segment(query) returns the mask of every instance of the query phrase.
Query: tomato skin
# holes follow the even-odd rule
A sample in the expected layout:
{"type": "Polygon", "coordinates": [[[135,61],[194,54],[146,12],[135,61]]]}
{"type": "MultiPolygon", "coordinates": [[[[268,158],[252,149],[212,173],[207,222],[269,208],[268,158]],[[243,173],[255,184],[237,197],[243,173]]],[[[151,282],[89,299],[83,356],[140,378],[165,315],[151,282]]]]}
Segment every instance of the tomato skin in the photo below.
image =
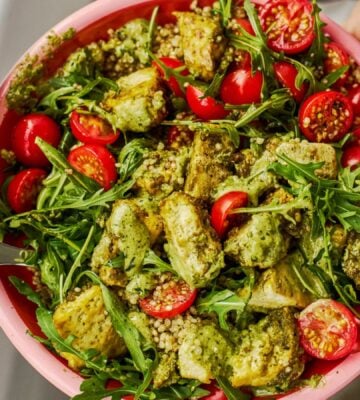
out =
{"type": "Polygon", "coordinates": [[[356,144],[358,145],[352,145],[344,149],[341,159],[341,163],[343,168],[349,167],[353,169],[357,168],[360,164],[360,145],[356,144]]]}
{"type": "Polygon", "coordinates": [[[350,100],[340,92],[334,91],[322,91],[314,94],[306,99],[301,105],[299,111],[299,122],[300,128],[304,136],[311,142],[320,142],[327,143],[336,142],[342,139],[349,130],[352,125],[353,119],[353,109],[350,100]],[[334,128],[335,120],[338,125],[334,128]]]}
{"type": "Polygon", "coordinates": [[[177,281],[170,280],[158,285],[150,295],[140,300],[139,301],[140,308],[147,314],[156,318],[164,319],[169,318],[171,319],[189,309],[196,299],[197,295],[197,289],[191,289],[187,283],[183,281],[177,281]]]}
{"type": "Polygon", "coordinates": [[[91,114],[87,114],[79,112],[75,110],[71,113],[70,118],[70,127],[72,132],[76,139],[85,144],[105,145],[114,143],[119,137],[120,133],[118,130],[114,132],[110,124],[99,116],[91,114]]]}
{"type": "MultiPolygon", "coordinates": [[[[350,60],[348,55],[341,45],[335,42],[330,42],[323,45],[326,53],[326,57],[324,61],[324,65],[325,73],[328,74],[335,71],[341,67],[350,65],[350,60]]],[[[349,75],[349,69],[335,82],[334,87],[341,87],[346,81],[349,75]]]]}
{"type": "Polygon", "coordinates": [[[297,54],[307,49],[312,43],[315,37],[313,30],[314,23],[314,19],[312,15],[312,4],[306,0],[269,0],[260,9],[259,16],[263,31],[267,33],[268,39],[268,45],[273,51],[282,52],[286,54],[297,54]],[[306,28],[300,29],[300,26],[305,26],[306,28]]]}
{"type": "Polygon", "coordinates": [[[225,194],[215,201],[212,207],[210,217],[210,222],[212,226],[215,230],[220,238],[223,238],[230,228],[233,223],[237,221],[237,216],[234,214],[232,215],[228,213],[235,208],[239,208],[247,206],[248,202],[248,194],[244,192],[237,191],[233,191],[225,194]]]}
{"type": "Polygon", "coordinates": [[[300,335],[300,343],[307,353],[316,358],[327,360],[336,360],[345,357],[352,351],[357,339],[357,327],[355,317],[347,307],[341,303],[331,299],[322,299],[316,301],[301,311],[298,320],[298,324],[300,335]]]}
{"type": "Polygon", "coordinates": [[[349,91],[347,96],[350,100],[353,107],[354,115],[357,116],[355,117],[360,116],[360,86],[355,86],[357,87],[354,87],[350,90],[349,91]]]}
{"type": "Polygon", "coordinates": [[[19,162],[26,166],[35,167],[46,167],[50,165],[50,163],[35,142],[36,137],[39,137],[54,147],[57,147],[61,139],[61,130],[57,123],[50,117],[44,114],[28,114],[20,119],[12,131],[11,138],[12,148],[19,162]]]}
{"type": "MultiPolygon", "coordinates": [[[[178,82],[174,76],[172,76],[166,80],[167,84],[174,94],[175,96],[180,97],[185,97],[185,96],[178,82]]],[[[159,60],[168,67],[172,69],[177,69],[175,68],[183,67],[184,65],[181,61],[175,58],[167,57],[163,57],[159,58],[159,60]]],[[[153,62],[153,64],[159,71],[162,77],[165,78],[165,74],[163,70],[160,65],[155,62],[153,62]]],[[[189,75],[189,71],[185,68],[181,73],[181,75],[185,76],[189,75]]]]}
{"type": "Polygon", "coordinates": [[[220,90],[220,96],[223,102],[235,105],[258,103],[261,101],[261,94],[263,82],[263,74],[257,70],[253,76],[252,73],[251,68],[241,68],[229,73],[223,80],[220,90]]]}
{"type": "MultiPolygon", "coordinates": [[[[244,18],[237,18],[236,21],[245,31],[251,35],[255,36],[255,33],[249,20],[244,18]]],[[[241,36],[241,32],[237,34],[240,34],[241,36]]]]}
{"type": "Polygon", "coordinates": [[[274,72],[277,79],[283,86],[289,89],[291,94],[299,104],[304,98],[307,92],[309,86],[305,81],[298,90],[295,83],[298,72],[295,66],[287,62],[281,61],[274,64],[274,72]]]}
{"type": "Polygon", "coordinates": [[[123,400],[133,400],[136,398],[132,395],[125,395],[127,396],[123,396],[122,399],[123,400]]]}
{"type": "Polygon", "coordinates": [[[201,387],[210,392],[210,394],[204,397],[202,397],[202,400],[227,400],[227,398],[223,391],[219,388],[213,383],[209,383],[211,384],[203,384],[201,387]]]}
{"type": "Polygon", "coordinates": [[[71,150],[68,156],[68,161],[73,168],[79,172],[98,182],[105,190],[109,190],[113,185],[117,178],[116,163],[114,156],[105,147],[98,145],[82,145],[71,150]]]}
{"type": "Polygon", "coordinates": [[[225,110],[223,103],[218,102],[212,97],[208,96],[202,99],[203,92],[199,89],[192,85],[188,85],[186,89],[186,99],[190,108],[195,115],[204,120],[220,119],[224,119],[229,113],[229,111],[225,110]]]}
{"type": "Polygon", "coordinates": [[[41,189],[41,184],[47,174],[43,169],[35,168],[30,168],[20,172],[13,177],[8,186],[7,191],[7,199],[11,209],[16,213],[21,213],[29,211],[35,207],[38,195],[41,189]]]}

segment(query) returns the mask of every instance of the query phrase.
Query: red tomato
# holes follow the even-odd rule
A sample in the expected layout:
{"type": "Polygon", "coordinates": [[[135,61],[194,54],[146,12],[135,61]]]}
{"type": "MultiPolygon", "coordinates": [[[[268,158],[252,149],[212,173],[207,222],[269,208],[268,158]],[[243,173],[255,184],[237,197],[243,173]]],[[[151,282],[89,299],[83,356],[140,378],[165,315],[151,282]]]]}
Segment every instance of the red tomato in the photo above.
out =
{"type": "Polygon", "coordinates": [[[211,384],[205,384],[201,387],[210,392],[210,394],[204,397],[202,397],[202,400],[227,400],[227,398],[223,391],[219,388],[213,383],[209,383],[211,384]]]}
{"type": "Polygon", "coordinates": [[[253,29],[251,24],[248,19],[242,18],[237,18],[236,20],[237,24],[239,24],[245,31],[251,35],[255,36],[255,33],[253,29]]]}
{"type": "Polygon", "coordinates": [[[259,15],[263,31],[267,33],[268,45],[273,50],[287,54],[297,54],[307,49],[312,43],[315,36],[313,28],[314,24],[314,19],[312,15],[312,4],[307,0],[270,0],[261,7],[259,15]]]}
{"type": "Polygon", "coordinates": [[[45,178],[47,174],[44,170],[36,168],[31,168],[22,171],[15,175],[9,184],[7,191],[7,200],[12,210],[16,213],[21,213],[32,210],[36,204],[37,198],[42,186],[42,182],[45,178]]]}
{"type": "Polygon", "coordinates": [[[54,147],[57,147],[60,142],[61,136],[60,128],[54,120],[46,115],[42,114],[28,114],[19,120],[14,129],[11,135],[12,148],[18,161],[27,166],[38,167],[46,167],[50,165],[50,163],[35,142],[36,137],[39,137],[50,144],[54,147]]]}
{"type": "Polygon", "coordinates": [[[261,93],[263,82],[263,74],[258,70],[253,76],[252,73],[251,68],[242,68],[229,73],[223,80],[220,90],[220,96],[223,102],[235,105],[258,103],[261,101],[261,93]]]}
{"type": "MultiPolygon", "coordinates": [[[[177,97],[184,97],[184,94],[179,84],[174,76],[171,76],[167,81],[168,86],[177,97]]],[[[177,68],[185,66],[182,62],[177,59],[168,57],[162,57],[161,56],[160,61],[168,67],[172,69],[176,69],[177,68]]],[[[157,67],[157,68],[160,72],[163,78],[166,75],[160,65],[153,61],[153,65],[157,67]]],[[[189,75],[189,71],[185,68],[181,73],[181,75],[185,76],[189,75]]]]}
{"type": "Polygon", "coordinates": [[[106,190],[110,189],[116,180],[117,178],[117,173],[115,164],[116,162],[114,157],[105,147],[98,145],[85,145],[72,149],[68,156],[68,161],[74,169],[96,181],[106,190]]]}
{"type": "Polygon", "coordinates": [[[343,168],[350,167],[353,169],[357,168],[360,164],[360,145],[352,145],[344,149],[341,159],[341,163],[343,167],[343,168]]]}
{"type": "Polygon", "coordinates": [[[186,89],[186,98],[189,106],[195,115],[204,120],[211,120],[222,119],[226,117],[229,113],[229,111],[225,110],[224,105],[216,100],[212,97],[208,96],[203,98],[203,92],[199,89],[192,85],[188,85],[186,89]]]}
{"type": "Polygon", "coordinates": [[[110,124],[105,120],[97,115],[80,113],[82,112],[73,111],[70,116],[70,124],[71,130],[76,139],[86,144],[90,144],[105,145],[114,143],[118,138],[121,132],[117,131],[114,131],[110,124]]]}
{"type": "Polygon", "coordinates": [[[184,145],[189,145],[192,141],[194,137],[194,133],[192,131],[174,126],[171,126],[167,133],[167,146],[175,149],[180,147],[184,145]]]}
{"type": "MultiPolygon", "coordinates": [[[[350,66],[350,60],[348,55],[339,43],[331,42],[325,44],[324,49],[325,47],[326,57],[324,61],[324,65],[325,73],[328,74],[335,71],[340,68],[344,66],[350,66]]],[[[334,86],[339,87],[343,85],[346,81],[349,75],[349,69],[337,80],[334,86]]]]}
{"type": "Polygon", "coordinates": [[[136,398],[132,395],[125,395],[127,396],[123,396],[122,399],[123,400],[133,400],[136,398]]]}
{"type": "Polygon", "coordinates": [[[300,107],[299,112],[299,123],[301,131],[308,140],[314,142],[335,142],[341,140],[348,131],[352,125],[353,119],[353,109],[350,100],[345,96],[339,92],[333,91],[322,91],[314,94],[305,100],[300,107]]]}
{"type": "Polygon", "coordinates": [[[356,116],[360,116],[360,86],[354,86],[348,93],[348,97],[350,100],[353,107],[355,117],[356,116]]]}
{"type": "Polygon", "coordinates": [[[217,233],[220,238],[224,237],[232,225],[236,224],[238,217],[236,214],[230,214],[230,211],[236,208],[246,207],[248,203],[248,194],[244,192],[237,191],[233,191],[225,194],[215,201],[212,207],[211,211],[210,220],[211,224],[217,233]]]}
{"type": "Polygon", "coordinates": [[[191,289],[187,283],[183,281],[168,280],[166,282],[159,284],[149,296],[139,301],[139,304],[142,310],[147,314],[157,318],[172,318],[182,313],[192,306],[197,296],[197,289],[191,289]]]}
{"type": "Polygon", "coordinates": [[[306,94],[308,89],[308,84],[304,82],[298,90],[295,83],[298,72],[295,66],[287,62],[281,61],[274,64],[274,70],[276,78],[280,82],[282,86],[288,88],[291,94],[298,103],[302,101],[306,94]]]}
{"type": "Polygon", "coordinates": [[[329,299],[322,299],[314,302],[304,309],[300,314],[298,319],[298,323],[300,334],[300,340],[301,344],[307,353],[316,358],[327,360],[336,360],[344,357],[351,352],[356,342],[357,336],[357,327],[355,317],[347,307],[337,301],[329,299]]]}

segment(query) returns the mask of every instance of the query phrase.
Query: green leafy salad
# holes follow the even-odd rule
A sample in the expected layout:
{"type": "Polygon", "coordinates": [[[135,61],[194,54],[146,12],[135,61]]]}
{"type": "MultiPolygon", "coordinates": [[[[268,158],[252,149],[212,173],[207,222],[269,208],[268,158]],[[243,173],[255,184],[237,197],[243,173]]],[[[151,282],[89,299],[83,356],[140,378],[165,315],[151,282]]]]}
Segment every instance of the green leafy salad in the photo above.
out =
{"type": "Polygon", "coordinates": [[[316,359],[326,362],[344,358],[356,348],[360,277],[360,67],[335,40],[325,34],[316,0],[270,0],[260,6],[246,1],[221,1],[202,7],[193,1],[188,11],[175,11],[171,23],[157,25],[162,6],[155,8],[150,19],[134,19],[115,30],[109,30],[107,39],[94,42],[73,52],[50,79],[38,61],[19,69],[7,93],[8,108],[20,114],[11,132],[11,149],[0,149],[0,239],[7,242],[20,241],[28,249],[24,259],[34,273],[32,287],[13,275],[10,279],[19,292],[37,304],[36,318],[44,336],[35,338],[66,360],[70,368],[81,373],[85,380],[73,400],[250,399],[254,396],[272,396],[306,386],[316,386],[322,378],[318,375],[303,379],[306,364],[316,359]]]}

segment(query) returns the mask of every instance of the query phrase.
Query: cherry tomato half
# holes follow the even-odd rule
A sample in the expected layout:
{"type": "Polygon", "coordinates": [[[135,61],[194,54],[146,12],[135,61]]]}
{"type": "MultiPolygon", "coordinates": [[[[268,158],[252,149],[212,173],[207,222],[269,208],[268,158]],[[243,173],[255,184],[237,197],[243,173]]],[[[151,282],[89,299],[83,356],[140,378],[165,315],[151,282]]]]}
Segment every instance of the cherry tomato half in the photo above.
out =
{"type": "Polygon", "coordinates": [[[70,151],[68,156],[68,160],[72,167],[79,172],[98,182],[105,190],[109,190],[117,179],[116,162],[114,157],[105,147],[98,145],[82,145],[84,146],[77,147],[70,151]]]}
{"type": "Polygon", "coordinates": [[[309,86],[305,81],[298,89],[295,84],[298,71],[295,66],[287,62],[281,61],[274,64],[274,69],[275,75],[280,84],[284,87],[288,88],[291,94],[298,103],[302,101],[306,94],[309,86]]]}
{"type": "Polygon", "coordinates": [[[266,33],[268,40],[268,46],[273,50],[287,54],[297,54],[307,49],[312,43],[315,36],[313,28],[314,24],[314,19],[312,13],[312,6],[310,2],[306,0],[270,0],[263,5],[260,10],[259,16],[263,31],[266,33]]]}
{"type": "Polygon", "coordinates": [[[341,163],[343,167],[343,168],[350,167],[353,169],[357,168],[360,164],[360,145],[351,145],[353,146],[346,147],[343,152],[341,159],[341,163]]]}
{"type": "Polygon", "coordinates": [[[139,304],[142,310],[147,314],[157,318],[172,318],[182,313],[191,307],[195,300],[197,295],[197,289],[191,289],[187,282],[181,281],[168,280],[163,283],[159,284],[149,296],[139,301],[139,304]]]}
{"type": "Polygon", "coordinates": [[[42,182],[45,178],[47,174],[43,169],[31,168],[22,171],[15,175],[10,182],[7,189],[7,200],[12,210],[16,213],[21,213],[29,211],[35,207],[38,195],[42,187],[42,182]]]}
{"type": "MultiPolygon", "coordinates": [[[[166,82],[169,87],[175,95],[175,96],[180,97],[184,97],[184,94],[178,82],[174,76],[171,76],[166,82]]],[[[172,69],[177,69],[175,68],[183,67],[184,65],[181,61],[175,58],[165,57],[161,57],[160,60],[166,66],[172,69]]],[[[159,64],[155,62],[153,62],[153,64],[159,71],[162,77],[165,77],[165,74],[163,70],[159,64]]],[[[189,75],[189,71],[185,68],[181,73],[181,75],[185,76],[189,75]]]]}
{"type": "Polygon", "coordinates": [[[246,207],[248,203],[248,194],[244,192],[237,191],[233,191],[225,194],[215,201],[212,207],[211,211],[210,220],[211,224],[217,233],[220,238],[223,238],[228,231],[238,220],[238,216],[235,214],[230,214],[230,211],[236,208],[246,207]]]}
{"type": "Polygon", "coordinates": [[[354,115],[355,117],[360,116],[360,86],[356,86],[349,90],[348,95],[347,95],[350,100],[353,107],[354,115]]]}
{"type": "Polygon", "coordinates": [[[322,299],[314,302],[304,309],[300,314],[298,319],[298,323],[300,334],[300,340],[301,344],[307,353],[317,358],[327,360],[336,360],[344,357],[352,351],[357,339],[357,327],[355,317],[347,307],[337,301],[329,299],[322,299]]]}
{"type": "Polygon", "coordinates": [[[70,118],[70,124],[71,130],[76,139],[85,144],[105,145],[114,143],[118,138],[121,132],[117,131],[114,131],[111,125],[105,120],[97,115],[89,114],[82,113],[75,110],[71,113],[70,118]]]}
{"type": "Polygon", "coordinates": [[[234,105],[238,105],[255,103],[259,103],[261,99],[261,94],[263,82],[263,75],[259,70],[252,74],[251,68],[242,68],[229,73],[223,80],[220,90],[220,96],[223,102],[234,105]]]}
{"type": "Polygon", "coordinates": [[[208,96],[203,98],[203,92],[199,89],[192,85],[188,85],[186,91],[186,98],[189,106],[195,115],[204,120],[221,119],[225,118],[229,113],[229,111],[225,110],[224,105],[216,100],[212,97],[208,96]]]}
{"type": "MultiPolygon", "coordinates": [[[[242,27],[245,31],[251,35],[255,36],[255,33],[249,20],[244,18],[237,18],[236,21],[236,23],[242,27]]],[[[237,34],[241,35],[241,32],[237,32],[237,34]]],[[[236,32],[236,29],[235,30],[236,32]]]]}
{"type": "MultiPolygon", "coordinates": [[[[324,62],[324,67],[326,75],[327,74],[331,73],[344,66],[350,66],[350,60],[348,55],[339,43],[331,42],[330,43],[326,43],[324,47],[326,55],[324,62]]],[[[349,69],[336,81],[334,86],[339,87],[343,85],[346,81],[349,75],[349,69]]]]}
{"type": "Polygon", "coordinates": [[[202,400],[227,400],[227,398],[223,391],[213,383],[209,383],[211,384],[205,384],[201,387],[210,392],[210,394],[204,397],[202,397],[202,400]]]}
{"type": "Polygon", "coordinates": [[[61,136],[60,128],[54,120],[45,114],[28,114],[20,119],[12,131],[11,138],[12,148],[18,161],[27,166],[36,167],[46,167],[50,165],[50,163],[35,142],[36,137],[39,137],[56,148],[60,142],[61,136]]]}
{"type": "Polygon", "coordinates": [[[335,142],[341,140],[348,131],[352,125],[353,119],[353,109],[350,100],[345,96],[339,92],[333,91],[322,91],[314,94],[305,100],[300,107],[299,112],[299,123],[301,131],[308,140],[314,142],[335,142]]]}

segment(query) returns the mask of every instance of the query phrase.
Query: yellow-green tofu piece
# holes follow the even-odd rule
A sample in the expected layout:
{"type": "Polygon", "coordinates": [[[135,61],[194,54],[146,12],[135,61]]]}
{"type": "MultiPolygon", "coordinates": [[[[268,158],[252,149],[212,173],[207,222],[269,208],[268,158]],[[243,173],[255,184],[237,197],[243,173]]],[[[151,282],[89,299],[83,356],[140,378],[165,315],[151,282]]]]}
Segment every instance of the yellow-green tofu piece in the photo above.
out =
{"type": "Polygon", "coordinates": [[[193,197],[201,200],[208,201],[212,190],[231,175],[231,158],[235,149],[228,135],[222,132],[216,133],[197,131],[195,134],[191,150],[191,156],[188,168],[188,172],[184,191],[193,197]]]}
{"type": "Polygon", "coordinates": [[[185,63],[191,74],[207,82],[212,80],[215,74],[217,67],[219,61],[223,55],[226,47],[227,42],[222,29],[220,22],[218,18],[204,16],[196,14],[192,12],[175,12],[174,14],[178,20],[178,25],[180,33],[185,63]]]}
{"type": "MultiPolygon", "coordinates": [[[[66,338],[73,335],[75,338],[71,345],[76,349],[83,351],[91,349],[95,349],[108,358],[113,358],[126,353],[127,349],[123,340],[114,329],[110,317],[106,311],[102,296],[102,292],[100,286],[95,285],[86,289],[78,295],[71,299],[64,302],[57,307],[54,313],[53,319],[55,327],[61,337],[66,338]]],[[[75,370],[79,370],[85,366],[84,361],[69,353],[63,352],[60,355],[69,362],[69,366],[75,370]]]]}
{"type": "Polygon", "coordinates": [[[345,274],[355,282],[357,289],[360,289],[360,234],[355,232],[351,232],[347,241],[347,245],[346,246],[342,264],[342,267],[345,274]]]}
{"type": "Polygon", "coordinates": [[[137,132],[146,132],[158,125],[164,120],[167,114],[167,90],[161,77],[159,71],[155,68],[152,67],[139,70],[127,76],[121,78],[117,81],[120,91],[117,93],[113,91],[108,92],[102,104],[105,109],[113,115],[112,121],[117,128],[124,132],[130,131],[137,132]]]}
{"type": "Polygon", "coordinates": [[[335,149],[330,144],[320,143],[311,143],[304,141],[299,142],[294,140],[280,144],[276,151],[279,154],[283,154],[289,158],[303,164],[324,162],[322,167],[315,171],[317,175],[323,178],[336,179],[338,172],[338,167],[335,149]]]}
{"type": "Polygon", "coordinates": [[[301,254],[295,253],[280,261],[277,265],[264,271],[258,279],[252,292],[248,306],[254,309],[272,309],[292,306],[300,309],[304,308],[313,301],[311,294],[304,288],[291,266],[292,263],[303,264],[304,260],[301,254]]]}
{"type": "Polygon", "coordinates": [[[209,224],[207,211],[206,212],[196,205],[195,200],[185,193],[179,192],[174,192],[160,204],[160,212],[163,219],[167,242],[165,248],[172,266],[179,275],[192,287],[204,287],[218,275],[225,264],[221,244],[214,231],[209,224]]]}
{"type": "Polygon", "coordinates": [[[125,281],[123,275],[130,277],[139,272],[145,255],[150,246],[150,235],[146,225],[142,222],[141,217],[142,212],[134,200],[121,199],[115,202],[113,206],[112,212],[106,223],[105,231],[99,243],[94,250],[91,262],[91,266],[94,271],[99,273],[104,283],[111,285],[117,285],[122,286],[125,281]],[[109,262],[121,254],[124,256],[123,268],[112,268],[109,262]],[[120,282],[109,280],[110,271],[120,279],[120,282]]]}
{"type": "Polygon", "coordinates": [[[286,308],[273,311],[257,323],[251,325],[240,333],[239,342],[232,354],[228,360],[228,364],[230,368],[230,375],[227,376],[232,386],[236,387],[249,386],[284,385],[298,378],[302,373],[304,369],[304,363],[303,352],[299,345],[298,329],[297,328],[293,310],[286,308]]]}
{"type": "Polygon", "coordinates": [[[181,378],[194,379],[204,383],[208,383],[218,375],[224,375],[225,371],[226,359],[234,352],[232,344],[220,331],[213,323],[204,323],[203,325],[195,324],[191,325],[186,331],[178,352],[179,358],[178,365],[181,378]]]}
{"type": "Polygon", "coordinates": [[[244,224],[231,230],[225,244],[224,250],[225,254],[237,262],[243,267],[252,267],[267,268],[274,267],[282,258],[286,256],[289,248],[290,240],[286,233],[282,231],[281,226],[282,222],[279,216],[264,212],[255,214],[244,224]]]}

